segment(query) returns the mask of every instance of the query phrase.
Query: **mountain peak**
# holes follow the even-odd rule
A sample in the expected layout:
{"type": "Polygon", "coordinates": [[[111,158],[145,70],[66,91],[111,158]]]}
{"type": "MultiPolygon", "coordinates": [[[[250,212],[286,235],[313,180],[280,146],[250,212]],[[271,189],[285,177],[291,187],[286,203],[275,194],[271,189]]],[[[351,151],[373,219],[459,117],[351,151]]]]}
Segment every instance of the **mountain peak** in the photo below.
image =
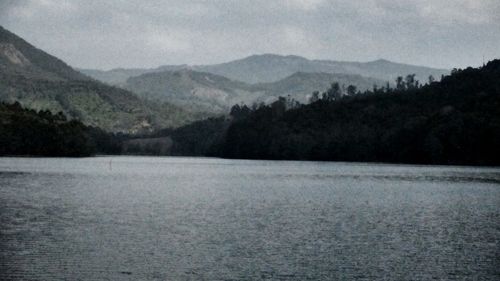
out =
{"type": "Polygon", "coordinates": [[[380,58],[382,59],[378,59],[371,62],[374,63],[380,64],[383,63],[385,64],[390,63],[394,63],[388,60],[384,59],[380,58]]]}
{"type": "MultiPolygon", "coordinates": [[[[12,65],[17,67],[22,66],[24,74],[39,77],[68,80],[89,80],[88,77],[76,71],[59,59],[35,47],[15,34],[0,26],[0,64],[5,64],[12,65]]],[[[7,71],[8,67],[3,70],[7,71]]]]}
{"type": "Polygon", "coordinates": [[[308,60],[305,58],[300,56],[294,55],[284,55],[269,53],[266,53],[262,54],[256,54],[246,57],[240,60],[245,60],[264,59],[270,59],[291,60],[308,60]]]}

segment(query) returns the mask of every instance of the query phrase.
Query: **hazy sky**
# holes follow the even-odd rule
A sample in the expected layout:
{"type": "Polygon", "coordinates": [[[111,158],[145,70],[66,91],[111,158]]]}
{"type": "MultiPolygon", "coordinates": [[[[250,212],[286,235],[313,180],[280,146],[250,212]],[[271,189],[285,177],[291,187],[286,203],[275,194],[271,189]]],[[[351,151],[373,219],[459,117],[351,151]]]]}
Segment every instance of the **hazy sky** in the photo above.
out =
{"type": "Polygon", "coordinates": [[[207,0],[203,1],[173,0],[0,0],[0,24],[40,48],[64,60],[73,66],[79,67],[107,69],[117,67],[153,67],[165,64],[201,64],[222,62],[262,53],[292,54],[321,59],[367,61],[382,58],[400,62],[448,68],[481,65],[483,56],[487,59],[500,58],[500,0],[207,0]]]}

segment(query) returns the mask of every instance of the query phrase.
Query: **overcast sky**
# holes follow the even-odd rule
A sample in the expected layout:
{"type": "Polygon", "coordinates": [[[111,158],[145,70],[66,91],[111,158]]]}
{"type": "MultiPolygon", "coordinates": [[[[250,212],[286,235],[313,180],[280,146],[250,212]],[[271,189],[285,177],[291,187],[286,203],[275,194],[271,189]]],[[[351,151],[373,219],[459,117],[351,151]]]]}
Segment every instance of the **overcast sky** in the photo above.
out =
{"type": "Polygon", "coordinates": [[[204,0],[193,1],[185,0],[0,0],[0,24],[40,48],[77,67],[106,69],[118,67],[154,67],[166,64],[203,64],[223,62],[255,54],[269,53],[298,55],[313,59],[367,61],[383,58],[400,62],[446,68],[481,65],[483,59],[500,58],[500,0],[204,0]]]}

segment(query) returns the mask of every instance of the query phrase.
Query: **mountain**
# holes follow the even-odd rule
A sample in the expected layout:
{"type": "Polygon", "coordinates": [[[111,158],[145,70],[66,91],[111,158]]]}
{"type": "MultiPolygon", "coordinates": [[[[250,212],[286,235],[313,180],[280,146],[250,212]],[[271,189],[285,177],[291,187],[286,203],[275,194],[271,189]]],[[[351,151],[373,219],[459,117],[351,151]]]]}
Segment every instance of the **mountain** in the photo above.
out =
{"type": "Polygon", "coordinates": [[[275,82],[255,84],[254,88],[260,89],[265,92],[265,96],[276,99],[280,96],[284,97],[289,96],[300,102],[305,103],[307,102],[312,92],[317,91],[322,92],[329,88],[331,84],[335,82],[342,86],[346,87],[350,85],[356,86],[357,90],[361,91],[365,91],[373,88],[374,84],[378,87],[383,87],[387,82],[379,79],[369,78],[360,75],[329,73],[318,73],[298,72],[275,82]]]}
{"type": "Polygon", "coordinates": [[[242,82],[231,80],[225,77],[208,73],[184,69],[179,71],[169,71],[149,73],[129,78],[123,86],[125,88],[148,100],[167,101],[179,106],[186,107],[194,111],[204,111],[216,113],[227,113],[232,105],[243,103],[249,105],[262,102],[268,103],[277,100],[279,96],[289,96],[298,101],[305,103],[313,91],[325,91],[333,81],[345,86],[353,85],[362,91],[370,89],[375,85],[382,86],[386,83],[381,80],[363,77],[359,75],[320,73],[309,73],[299,72],[276,82],[271,83],[249,84],[242,82]]]}
{"type": "Polygon", "coordinates": [[[202,72],[210,73],[226,77],[233,80],[245,82],[250,84],[275,82],[285,78],[298,72],[315,73],[337,73],[359,75],[373,78],[385,81],[393,82],[399,76],[405,76],[409,74],[416,74],[416,78],[422,81],[427,81],[429,76],[431,75],[438,79],[443,75],[448,74],[449,70],[425,67],[391,62],[386,60],[378,60],[370,62],[348,62],[325,60],[311,60],[298,56],[284,56],[272,54],[264,54],[262,55],[254,55],[241,59],[225,63],[209,65],[180,65],[162,66],[158,68],[148,69],[116,69],[107,71],[93,70],[80,70],[84,73],[94,78],[110,84],[119,85],[123,84],[129,77],[138,76],[146,73],[159,72],[167,70],[173,71],[183,69],[189,69],[202,72]]]}
{"type": "Polygon", "coordinates": [[[123,87],[138,94],[140,96],[148,100],[168,101],[180,106],[188,108],[194,111],[205,111],[217,113],[226,113],[233,104],[244,103],[250,104],[263,95],[263,92],[253,88],[251,85],[241,82],[231,80],[222,76],[185,69],[178,71],[167,71],[144,74],[136,77],[129,78],[126,82],[123,87]]]}
{"type": "Polygon", "coordinates": [[[76,80],[89,81],[90,78],[76,71],[62,61],[34,47],[24,40],[0,26],[0,73],[5,76],[22,76],[29,79],[33,79],[55,81],[76,80]]]}
{"type": "Polygon", "coordinates": [[[142,75],[148,73],[166,71],[173,71],[185,69],[189,69],[189,66],[185,65],[169,65],[151,69],[133,68],[129,69],[123,68],[118,68],[105,71],[104,70],[86,69],[79,69],[79,71],[97,80],[101,81],[110,85],[115,85],[120,86],[124,84],[128,78],[142,75]]]}
{"type": "Polygon", "coordinates": [[[470,68],[454,71],[440,81],[423,86],[415,82],[402,85],[396,89],[385,89],[337,98],[324,98],[310,104],[294,107],[288,111],[286,100],[282,99],[270,105],[262,106],[255,110],[244,108],[231,111],[234,120],[225,133],[223,142],[214,146],[221,150],[214,155],[231,158],[262,159],[316,160],[408,163],[431,164],[474,165],[500,165],[500,147],[498,143],[500,139],[500,60],[495,60],[480,68],[470,68]]]}
{"type": "Polygon", "coordinates": [[[174,129],[161,130],[147,135],[123,139],[118,144],[125,154],[175,155],[209,156],[244,159],[268,159],[346,161],[463,165],[500,165],[500,159],[500,81],[500,60],[495,60],[480,68],[470,68],[454,71],[440,81],[424,85],[415,82],[403,84],[396,88],[372,89],[362,93],[331,98],[327,95],[315,102],[306,105],[290,104],[287,99],[280,99],[268,105],[260,105],[256,108],[234,106],[229,117],[211,118],[199,121],[174,129]]]}
{"type": "Polygon", "coordinates": [[[270,54],[265,54],[261,55],[254,55],[243,59],[215,65],[209,65],[196,67],[196,69],[228,77],[228,78],[245,82],[250,83],[273,82],[284,78],[298,72],[338,73],[359,75],[392,82],[399,76],[405,76],[409,74],[416,74],[417,79],[423,81],[427,81],[429,75],[439,78],[441,75],[449,73],[449,70],[439,69],[396,63],[385,60],[379,60],[371,62],[362,63],[358,62],[347,62],[324,60],[311,60],[298,56],[285,56],[270,54]]]}
{"type": "Polygon", "coordinates": [[[100,127],[109,131],[135,132],[157,128],[178,126],[194,120],[194,116],[190,113],[168,103],[159,104],[144,101],[131,92],[101,83],[73,69],[61,60],[38,49],[19,37],[0,26],[0,101],[11,102],[19,101],[22,106],[38,110],[47,109],[54,113],[61,111],[70,118],[78,119],[87,125],[100,127]]]}

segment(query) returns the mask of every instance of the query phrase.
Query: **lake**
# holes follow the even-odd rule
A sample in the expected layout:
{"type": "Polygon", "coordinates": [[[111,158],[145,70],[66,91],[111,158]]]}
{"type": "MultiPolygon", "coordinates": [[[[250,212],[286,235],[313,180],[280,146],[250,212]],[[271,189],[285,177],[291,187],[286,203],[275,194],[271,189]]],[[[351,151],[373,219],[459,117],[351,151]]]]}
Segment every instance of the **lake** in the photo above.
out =
{"type": "Polygon", "coordinates": [[[230,160],[206,158],[144,157],[97,157],[80,159],[58,158],[0,158],[0,280],[431,280],[500,280],[500,168],[490,168],[311,162],[230,160]]]}

